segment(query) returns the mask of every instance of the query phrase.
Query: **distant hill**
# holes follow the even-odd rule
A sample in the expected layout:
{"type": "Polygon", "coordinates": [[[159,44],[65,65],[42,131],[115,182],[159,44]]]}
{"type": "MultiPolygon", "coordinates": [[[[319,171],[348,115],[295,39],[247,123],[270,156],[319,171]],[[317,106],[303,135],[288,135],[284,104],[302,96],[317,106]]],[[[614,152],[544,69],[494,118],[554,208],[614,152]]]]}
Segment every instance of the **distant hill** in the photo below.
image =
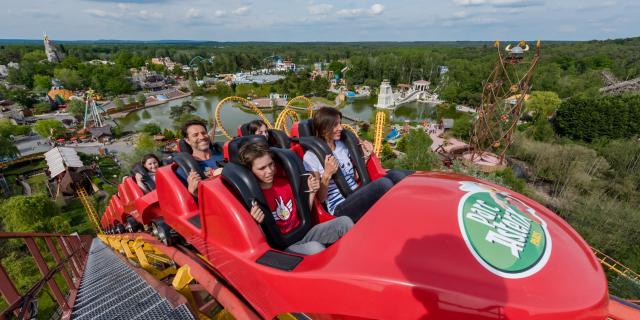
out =
{"type": "MultiPolygon", "coordinates": [[[[51,39],[57,44],[72,44],[85,45],[89,44],[106,45],[122,44],[127,45],[145,44],[146,45],[188,45],[211,46],[228,46],[245,45],[249,44],[254,45],[345,45],[383,46],[422,46],[445,47],[479,47],[487,45],[492,45],[495,41],[405,41],[401,42],[389,41],[355,42],[263,42],[255,41],[233,42],[204,41],[194,40],[119,40],[111,39],[89,40],[61,40],[51,39]]],[[[0,39],[0,45],[38,45],[42,44],[43,39],[0,39]]],[[[576,41],[543,41],[546,43],[554,43],[558,44],[565,43],[573,43],[576,41]]],[[[503,40],[503,42],[515,42],[511,40],[503,40]]]]}

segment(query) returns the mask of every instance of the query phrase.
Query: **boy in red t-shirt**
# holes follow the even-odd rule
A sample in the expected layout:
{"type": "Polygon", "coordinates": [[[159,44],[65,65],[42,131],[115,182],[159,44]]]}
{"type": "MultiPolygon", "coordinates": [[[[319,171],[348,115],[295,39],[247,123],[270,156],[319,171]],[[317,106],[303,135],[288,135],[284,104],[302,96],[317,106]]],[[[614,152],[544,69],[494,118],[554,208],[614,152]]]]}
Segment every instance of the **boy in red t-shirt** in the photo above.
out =
{"type": "MultiPolygon", "coordinates": [[[[239,151],[239,160],[246,167],[252,171],[258,182],[280,232],[285,235],[290,232],[300,224],[295,201],[291,187],[286,178],[275,177],[275,165],[273,161],[271,152],[266,144],[261,142],[245,144],[239,151]]],[[[326,222],[316,225],[307,232],[303,239],[288,247],[287,251],[308,255],[317,253],[325,249],[325,246],[336,241],[353,226],[352,220],[347,216],[341,216],[326,222]]],[[[312,208],[315,195],[319,188],[319,182],[314,176],[310,175],[307,181],[310,192],[308,205],[312,208]]],[[[250,212],[253,218],[259,223],[264,223],[264,212],[254,203],[250,212]]]]}

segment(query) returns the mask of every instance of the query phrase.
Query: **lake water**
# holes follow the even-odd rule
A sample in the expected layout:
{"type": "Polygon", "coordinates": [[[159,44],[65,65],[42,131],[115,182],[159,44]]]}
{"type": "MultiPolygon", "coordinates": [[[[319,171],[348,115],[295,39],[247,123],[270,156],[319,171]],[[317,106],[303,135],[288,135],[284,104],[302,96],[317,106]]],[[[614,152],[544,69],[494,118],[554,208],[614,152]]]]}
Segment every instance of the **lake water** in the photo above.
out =
{"type": "MultiPolygon", "coordinates": [[[[156,123],[162,128],[174,129],[173,120],[169,117],[170,107],[181,105],[184,100],[191,99],[193,104],[197,109],[194,114],[211,121],[213,119],[216,106],[221,99],[217,96],[209,95],[200,100],[189,97],[174,100],[165,104],[133,112],[117,121],[125,131],[134,131],[150,123],[156,123]]],[[[401,106],[394,111],[392,122],[402,122],[406,120],[419,121],[429,118],[434,118],[435,106],[425,103],[413,102],[401,106]]],[[[221,119],[227,132],[233,135],[239,125],[257,118],[254,113],[233,103],[227,103],[221,111],[221,119]]],[[[367,121],[373,120],[372,116],[376,110],[374,106],[376,98],[369,99],[357,99],[350,102],[340,109],[343,114],[350,118],[367,121]]],[[[275,110],[262,110],[266,117],[272,122],[282,108],[275,110]]]]}

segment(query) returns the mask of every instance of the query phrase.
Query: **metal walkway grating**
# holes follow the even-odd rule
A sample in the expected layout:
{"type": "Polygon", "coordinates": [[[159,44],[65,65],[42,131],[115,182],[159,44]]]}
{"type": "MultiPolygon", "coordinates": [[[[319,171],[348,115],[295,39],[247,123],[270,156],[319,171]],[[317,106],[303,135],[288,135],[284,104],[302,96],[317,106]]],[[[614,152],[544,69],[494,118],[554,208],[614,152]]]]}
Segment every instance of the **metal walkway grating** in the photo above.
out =
{"type": "Polygon", "coordinates": [[[82,278],[71,318],[77,320],[94,319],[98,320],[107,319],[134,319],[138,320],[149,319],[186,319],[195,320],[186,305],[181,305],[175,308],[141,277],[119,258],[97,238],[93,240],[83,278],[82,278]]]}

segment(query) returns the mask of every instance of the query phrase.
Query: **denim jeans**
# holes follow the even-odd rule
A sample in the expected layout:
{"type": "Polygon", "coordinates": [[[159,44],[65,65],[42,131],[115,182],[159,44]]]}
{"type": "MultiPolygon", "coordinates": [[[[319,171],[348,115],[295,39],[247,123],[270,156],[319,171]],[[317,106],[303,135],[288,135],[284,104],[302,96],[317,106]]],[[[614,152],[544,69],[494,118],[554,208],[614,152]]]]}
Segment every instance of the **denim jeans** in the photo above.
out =
{"type": "Polygon", "coordinates": [[[393,187],[394,183],[388,177],[382,177],[372,182],[360,187],[337,206],[334,212],[334,216],[349,216],[355,223],[377,202],[380,197],[393,187]]]}
{"type": "Polygon", "coordinates": [[[316,225],[307,232],[303,239],[292,245],[287,248],[286,251],[307,255],[314,254],[324,250],[326,245],[331,244],[339,239],[354,225],[350,218],[343,216],[316,225]]]}

